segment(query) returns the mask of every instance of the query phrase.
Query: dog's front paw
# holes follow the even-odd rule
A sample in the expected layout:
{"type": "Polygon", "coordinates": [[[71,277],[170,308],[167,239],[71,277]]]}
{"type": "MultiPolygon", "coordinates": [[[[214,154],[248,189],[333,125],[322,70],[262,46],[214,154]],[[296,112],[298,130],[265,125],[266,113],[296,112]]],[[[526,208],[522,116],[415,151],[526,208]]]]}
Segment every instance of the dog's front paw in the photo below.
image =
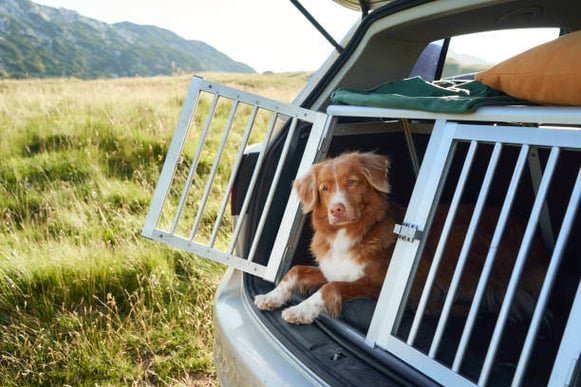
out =
{"type": "Polygon", "coordinates": [[[311,324],[319,314],[323,311],[324,307],[323,302],[318,292],[296,306],[285,309],[282,313],[282,318],[289,323],[296,324],[311,324]]]}
{"type": "Polygon", "coordinates": [[[254,301],[255,304],[260,310],[271,311],[276,309],[283,305],[283,301],[281,297],[277,297],[273,290],[272,292],[262,295],[256,295],[254,301]]]}
{"type": "Polygon", "coordinates": [[[317,316],[318,314],[306,312],[304,307],[301,307],[301,304],[285,309],[282,313],[282,318],[289,323],[294,324],[311,324],[317,316]]]}

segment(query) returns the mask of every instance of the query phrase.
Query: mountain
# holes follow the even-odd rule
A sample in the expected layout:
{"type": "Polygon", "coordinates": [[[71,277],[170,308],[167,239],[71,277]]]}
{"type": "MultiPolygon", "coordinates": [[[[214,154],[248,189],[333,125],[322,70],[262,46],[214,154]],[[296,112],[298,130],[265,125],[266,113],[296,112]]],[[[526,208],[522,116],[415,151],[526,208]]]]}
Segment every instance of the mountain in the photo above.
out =
{"type": "Polygon", "coordinates": [[[147,76],[204,71],[237,72],[250,73],[256,71],[245,64],[237,62],[210,46],[200,41],[187,40],[167,30],[153,26],[136,25],[128,22],[109,24],[85,17],[73,11],[39,5],[28,0],[0,0],[0,78],[57,77],[71,77],[84,78],[147,76]]]}
{"type": "Polygon", "coordinates": [[[457,53],[451,49],[448,53],[442,75],[443,78],[454,76],[461,74],[467,74],[479,72],[490,68],[493,64],[481,58],[469,55],[457,53]]]}
{"type": "Polygon", "coordinates": [[[452,50],[450,50],[448,54],[449,56],[450,57],[461,63],[469,65],[484,66],[492,66],[493,64],[486,60],[472,55],[462,54],[456,52],[452,50]]]}

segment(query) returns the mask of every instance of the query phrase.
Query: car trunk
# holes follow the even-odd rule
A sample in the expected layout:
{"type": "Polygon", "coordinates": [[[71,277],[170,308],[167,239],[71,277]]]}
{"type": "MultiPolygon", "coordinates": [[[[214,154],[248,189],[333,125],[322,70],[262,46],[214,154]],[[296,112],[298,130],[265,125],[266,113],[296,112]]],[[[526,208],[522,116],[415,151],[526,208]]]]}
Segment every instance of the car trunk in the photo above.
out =
{"type": "MultiPolygon", "coordinates": [[[[390,281],[389,271],[384,289],[391,287],[400,292],[395,304],[389,291],[381,296],[379,302],[363,299],[347,302],[338,322],[323,316],[313,326],[301,327],[291,326],[280,319],[280,312],[255,312],[281,343],[301,360],[335,382],[354,384],[366,375],[369,382],[396,377],[385,364],[397,364],[407,377],[423,377],[415,368],[437,379],[431,368],[433,364],[451,370],[451,374],[476,381],[483,371],[491,383],[505,384],[516,374],[522,350],[531,362],[523,376],[524,384],[547,383],[561,343],[576,294],[579,275],[578,244],[569,243],[579,232],[579,217],[575,216],[581,184],[575,177],[581,164],[581,145],[575,129],[530,125],[539,114],[520,118],[525,124],[494,123],[485,111],[470,119],[453,115],[438,120],[426,119],[426,113],[387,110],[376,117],[365,114],[341,113],[341,106],[329,116],[278,103],[199,79],[194,79],[180,121],[184,128],[176,131],[144,230],[146,236],[247,271],[244,282],[249,304],[255,294],[267,292],[286,270],[294,264],[314,264],[308,245],[312,234],[307,217],[301,213],[298,200],[290,189],[291,181],[319,159],[352,150],[377,152],[391,157],[390,183],[394,187],[389,199],[409,207],[407,218],[415,211],[428,222],[417,227],[424,235],[416,236],[402,232],[390,267],[418,261],[405,245],[421,245],[429,235],[429,218],[434,208],[443,205],[471,204],[483,208],[504,208],[506,196],[515,196],[507,208],[545,242],[545,248],[553,252],[553,276],[547,275],[547,293],[536,321],[504,321],[502,316],[475,310],[470,324],[463,318],[450,317],[444,309],[440,316],[419,316],[414,306],[406,303],[406,294],[414,283],[414,264],[409,267],[405,282],[390,281]],[[226,210],[244,149],[252,135],[251,127],[260,122],[267,123],[261,148],[244,196],[237,224],[229,219],[226,210]],[[226,124],[213,125],[212,115],[217,115],[223,99],[229,112],[226,124]],[[204,94],[209,98],[208,115],[202,119],[195,118],[204,94]],[[214,130],[221,141],[217,152],[206,146],[214,130]],[[237,156],[231,164],[222,162],[230,147],[238,148],[237,156]],[[230,178],[219,181],[217,171],[223,167],[230,171],[230,178]],[[244,128],[242,146],[234,133],[237,126],[244,128]],[[497,348],[482,350],[482,345],[491,339],[497,348]],[[229,240],[224,244],[217,236],[230,232],[229,240]],[[197,122],[204,123],[203,130],[190,132],[197,122]],[[204,226],[212,229],[211,235],[199,236],[204,226]],[[386,329],[385,316],[391,316],[391,325],[386,329]],[[262,111],[268,113],[263,120],[256,119],[262,111]],[[453,364],[461,350],[460,366],[453,364]],[[446,134],[459,127],[456,137],[446,134]],[[236,126],[238,112],[244,116],[236,126]],[[528,340],[527,331],[536,324],[528,340]],[[214,196],[220,205],[212,206],[214,196]],[[514,182],[517,169],[520,177],[514,182]]],[[[527,246],[520,248],[524,260],[527,246]]],[[[413,225],[404,219],[403,228],[413,225]]]]}

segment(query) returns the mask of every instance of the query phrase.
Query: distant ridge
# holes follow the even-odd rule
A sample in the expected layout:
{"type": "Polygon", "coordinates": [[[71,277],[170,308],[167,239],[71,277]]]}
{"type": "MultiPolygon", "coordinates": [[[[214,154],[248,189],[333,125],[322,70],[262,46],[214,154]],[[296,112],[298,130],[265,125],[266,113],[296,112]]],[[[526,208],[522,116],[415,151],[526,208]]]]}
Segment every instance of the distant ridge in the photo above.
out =
{"type": "Polygon", "coordinates": [[[39,5],[29,0],[0,0],[0,78],[14,78],[75,77],[84,79],[99,78],[166,75],[180,73],[207,71],[253,73],[254,69],[242,63],[236,62],[224,54],[203,42],[184,39],[170,31],[153,26],[144,26],[126,22],[113,24],[109,24],[85,17],[73,11],[39,5]]]}

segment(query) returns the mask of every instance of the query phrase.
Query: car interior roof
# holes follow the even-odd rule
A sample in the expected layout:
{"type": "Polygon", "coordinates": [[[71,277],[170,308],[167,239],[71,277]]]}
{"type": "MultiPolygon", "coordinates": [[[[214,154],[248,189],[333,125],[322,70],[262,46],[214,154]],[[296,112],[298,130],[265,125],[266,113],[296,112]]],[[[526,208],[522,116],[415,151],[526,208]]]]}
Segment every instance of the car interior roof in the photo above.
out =
{"type": "Polygon", "coordinates": [[[514,1],[501,3],[494,6],[463,11],[460,17],[457,13],[447,13],[434,18],[406,23],[386,31],[384,37],[424,41],[432,41],[447,37],[488,30],[514,28],[543,27],[560,27],[570,31],[581,29],[581,8],[578,3],[574,5],[572,1],[566,0],[544,1],[514,1]]]}

